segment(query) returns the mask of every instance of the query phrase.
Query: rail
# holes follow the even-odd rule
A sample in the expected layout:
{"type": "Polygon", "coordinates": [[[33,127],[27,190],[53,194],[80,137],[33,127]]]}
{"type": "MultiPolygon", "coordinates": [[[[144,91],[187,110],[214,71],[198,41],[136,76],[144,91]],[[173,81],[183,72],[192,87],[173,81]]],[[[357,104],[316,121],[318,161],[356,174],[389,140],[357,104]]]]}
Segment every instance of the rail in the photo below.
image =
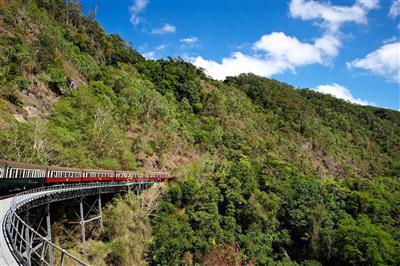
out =
{"type": "Polygon", "coordinates": [[[58,261],[57,265],[65,265],[65,261],[72,262],[77,265],[90,265],[67,251],[51,242],[49,238],[40,234],[17,214],[18,209],[29,203],[38,199],[59,193],[64,193],[74,191],[79,191],[88,189],[93,190],[104,188],[121,187],[129,187],[135,185],[148,184],[157,182],[157,180],[153,181],[144,181],[138,180],[136,181],[108,182],[86,183],[80,183],[37,188],[25,191],[18,194],[13,198],[5,218],[5,229],[8,240],[14,254],[19,260],[24,262],[30,266],[34,260],[39,265],[54,265],[58,261]]]}

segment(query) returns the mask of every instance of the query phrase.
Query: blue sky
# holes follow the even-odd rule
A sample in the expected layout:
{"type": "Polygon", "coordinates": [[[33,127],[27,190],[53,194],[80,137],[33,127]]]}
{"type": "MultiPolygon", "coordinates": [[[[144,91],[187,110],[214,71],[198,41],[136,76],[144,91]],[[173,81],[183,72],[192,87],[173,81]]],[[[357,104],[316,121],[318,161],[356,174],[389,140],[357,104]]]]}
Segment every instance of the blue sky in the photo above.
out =
{"type": "Polygon", "coordinates": [[[168,0],[149,0],[115,1],[109,0],[85,1],[81,0],[86,12],[97,6],[97,19],[107,32],[121,35],[125,40],[146,57],[153,59],[172,57],[180,57],[204,68],[208,75],[217,79],[223,79],[227,76],[250,72],[283,81],[297,87],[314,89],[359,104],[373,105],[400,110],[400,17],[399,2],[390,0],[343,0],[339,1],[283,0],[255,0],[251,1],[215,0],[168,0]]]}

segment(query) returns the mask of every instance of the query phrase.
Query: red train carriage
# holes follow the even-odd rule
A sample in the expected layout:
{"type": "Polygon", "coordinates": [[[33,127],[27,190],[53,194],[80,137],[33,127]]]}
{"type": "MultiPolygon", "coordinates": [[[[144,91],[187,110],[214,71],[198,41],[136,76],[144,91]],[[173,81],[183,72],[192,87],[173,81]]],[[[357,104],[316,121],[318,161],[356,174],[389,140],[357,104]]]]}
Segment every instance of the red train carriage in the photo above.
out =
{"type": "Polygon", "coordinates": [[[0,160],[0,189],[21,188],[46,184],[68,183],[91,182],[131,181],[161,181],[169,177],[169,173],[163,172],[149,172],[127,171],[99,170],[101,169],[86,169],[72,168],[53,166],[46,166],[22,163],[4,160],[0,160]]]}
{"type": "Polygon", "coordinates": [[[47,172],[46,177],[44,181],[45,184],[56,183],[81,182],[83,174],[83,170],[82,169],[74,168],[70,168],[53,166],[49,166],[48,168],[47,166],[47,172]]]}
{"type": "Polygon", "coordinates": [[[107,170],[84,169],[83,168],[82,182],[100,182],[111,181],[115,181],[116,172],[115,171],[107,170]]]}

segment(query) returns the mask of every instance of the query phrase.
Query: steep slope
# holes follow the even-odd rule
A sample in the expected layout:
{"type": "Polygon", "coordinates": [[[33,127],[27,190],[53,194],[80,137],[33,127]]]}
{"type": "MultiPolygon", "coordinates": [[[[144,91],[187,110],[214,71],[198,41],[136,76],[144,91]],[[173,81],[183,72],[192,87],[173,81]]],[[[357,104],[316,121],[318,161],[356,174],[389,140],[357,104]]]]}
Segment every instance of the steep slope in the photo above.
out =
{"type": "MultiPolygon", "coordinates": [[[[146,60],[117,36],[106,34],[91,15],[82,16],[79,5],[70,3],[68,8],[62,0],[0,1],[0,158],[57,165],[117,169],[171,169],[177,178],[167,191],[152,222],[154,233],[148,252],[147,261],[153,264],[234,264],[251,260],[259,265],[277,261],[295,263],[360,264],[398,264],[399,235],[400,139],[400,112],[378,108],[359,106],[305,89],[299,90],[281,82],[248,74],[229,78],[222,82],[213,80],[191,64],[180,60],[146,60]],[[228,255],[219,258],[219,253],[228,255]]],[[[116,246],[109,245],[105,261],[119,265],[125,261],[116,246]]]]}

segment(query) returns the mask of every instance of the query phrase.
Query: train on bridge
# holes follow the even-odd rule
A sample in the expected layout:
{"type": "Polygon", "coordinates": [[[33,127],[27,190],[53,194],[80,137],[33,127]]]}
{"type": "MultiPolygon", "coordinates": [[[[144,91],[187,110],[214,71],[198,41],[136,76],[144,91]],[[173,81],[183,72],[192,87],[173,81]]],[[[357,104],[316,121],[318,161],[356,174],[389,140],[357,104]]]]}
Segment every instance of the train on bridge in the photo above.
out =
{"type": "Polygon", "coordinates": [[[48,166],[16,162],[0,159],[0,190],[8,190],[18,188],[25,188],[43,185],[89,182],[136,181],[163,181],[169,177],[169,173],[165,172],[150,172],[128,171],[121,171],[94,169],[66,168],[68,167],[48,166]]]}

